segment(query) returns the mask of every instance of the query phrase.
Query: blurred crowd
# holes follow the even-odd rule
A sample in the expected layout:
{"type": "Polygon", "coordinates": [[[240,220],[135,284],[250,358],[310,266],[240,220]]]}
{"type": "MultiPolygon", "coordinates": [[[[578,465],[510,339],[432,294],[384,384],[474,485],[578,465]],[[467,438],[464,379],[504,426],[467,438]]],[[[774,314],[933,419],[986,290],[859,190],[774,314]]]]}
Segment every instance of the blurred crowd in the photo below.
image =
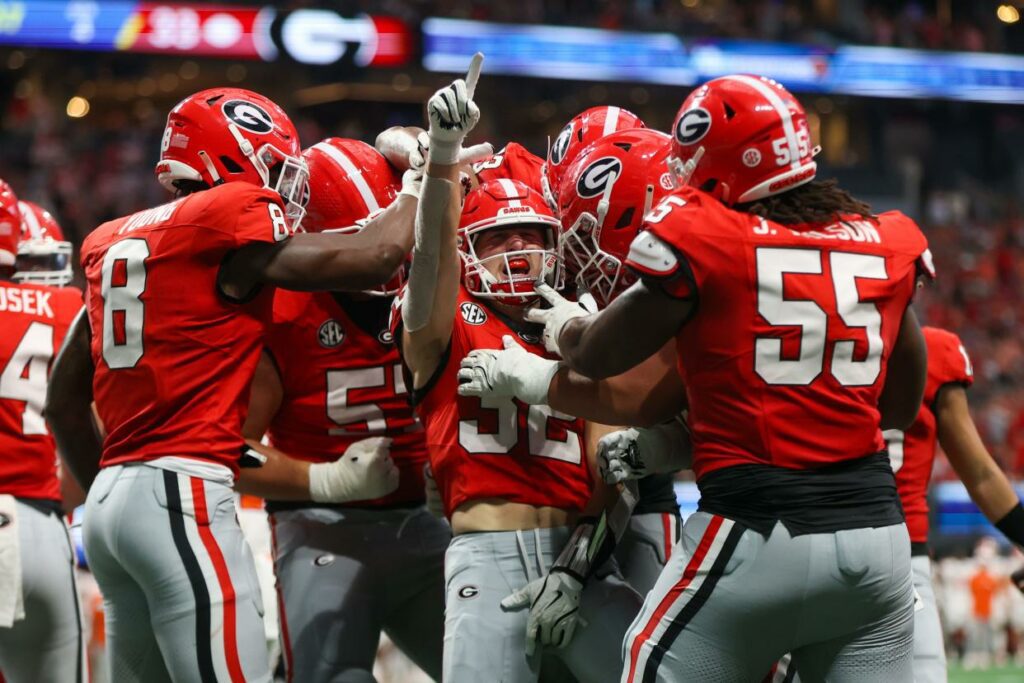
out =
{"type": "Polygon", "coordinates": [[[985,537],[978,542],[972,555],[964,557],[948,557],[933,564],[933,582],[942,622],[948,660],[967,669],[983,669],[1010,664],[1024,665],[1024,596],[1011,585],[1009,575],[1020,567],[1024,554],[1015,549],[1012,555],[998,554],[996,539],[985,537]]]}

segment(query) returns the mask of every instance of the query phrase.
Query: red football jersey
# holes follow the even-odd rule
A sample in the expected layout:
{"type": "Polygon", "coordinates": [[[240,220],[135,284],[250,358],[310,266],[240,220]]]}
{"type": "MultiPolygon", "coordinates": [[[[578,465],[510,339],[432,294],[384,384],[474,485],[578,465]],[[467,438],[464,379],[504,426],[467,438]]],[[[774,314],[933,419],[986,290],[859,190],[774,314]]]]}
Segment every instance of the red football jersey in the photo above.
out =
{"type": "Polygon", "coordinates": [[[249,243],[280,241],[290,236],[278,194],[244,182],[224,184],[149,210],[103,224],[87,237],[82,247],[82,263],[88,282],[86,300],[92,332],[92,353],[95,366],[94,395],[100,417],[107,430],[101,466],[173,456],[188,457],[227,465],[237,475],[237,461],[242,448],[241,425],[246,413],[249,387],[262,347],[264,328],[269,320],[273,289],[257,288],[246,301],[231,301],[219,292],[217,281],[220,265],[229,253],[249,243]]]}
{"type": "Polygon", "coordinates": [[[267,432],[273,446],[297,458],[318,462],[337,460],[353,442],[372,436],[392,437],[391,455],[400,473],[399,489],[383,498],[355,503],[358,507],[418,504],[424,500],[423,468],[427,455],[423,430],[410,405],[398,352],[388,325],[387,302],[381,299],[372,300],[370,312],[381,312],[373,320],[358,320],[330,293],[306,293],[277,290],[273,305],[273,322],[267,334],[267,347],[278,369],[283,388],[283,401],[267,432]]]}
{"type": "MultiPolygon", "coordinates": [[[[845,220],[832,225],[802,226],[796,230],[730,209],[704,193],[688,188],[667,197],[648,217],[644,226],[683,257],[670,288],[696,287],[696,314],[677,333],[679,369],[688,392],[690,425],[694,447],[694,469],[698,478],[717,469],[742,464],[764,464],[795,469],[810,469],[882,451],[877,402],[885,380],[888,358],[915,288],[918,262],[930,263],[926,240],[916,225],[900,213],[888,212],[873,220],[845,220]]],[[[669,276],[652,257],[637,251],[631,252],[628,263],[644,275],[669,276]]]]}
{"type": "Polygon", "coordinates": [[[82,306],[82,292],[74,287],[59,288],[26,283],[2,282],[0,286],[0,328],[6,330],[0,338],[0,493],[19,497],[60,501],[55,442],[42,417],[50,365],[61,346],[69,326],[82,306]]]}
{"type": "Polygon", "coordinates": [[[475,163],[473,169],[480,183],[500,179],[510,179],[522,182],[539,193],[543,194],[541,180],[542,168],[545,160],[535,155],[517,143],[511,141],[502,149],[494,154],[491,158],[475,163]]]}
{"type": "MultiPolygon", "coordinates": [[[[528,406],[511,398],[483,399],[457,396],[457,374],[462,358],[475,349],[502,349],[502,335],[512,335],[528,350],[539,355],[548,356],[538,337],[516,333],[497,313],[472,296],[461,286],[449,350],[428,385],[415,392],[416,408],[424,425],[431,467],[449,517],[462,504],[472,500],[498,498],[518,503],[582,511],[590,496],[592,481],[584,450],[583,421],[553,410],[547,406],[528,406]]],[[[392,313],[393,327],[397,328],[399,304],[397,299],[392,313]]]]}
{"type": "Polygon", "coordinates": [[[933,409],[940,390],[949,383],[970,386],[973,382],[973,369],[968,355],[959,338],[953,333],[933,327],[923,327],[928,355],[928,371],[923,403],[915,421],[905,433],[898,430],[887,430],[884,434],[888,443],[890,459],[894,471],[912,542],[925,543],[927,539],[929,526],[928,519],[927,491],[936,450],[937,434],[936,416],[933,409]]]}

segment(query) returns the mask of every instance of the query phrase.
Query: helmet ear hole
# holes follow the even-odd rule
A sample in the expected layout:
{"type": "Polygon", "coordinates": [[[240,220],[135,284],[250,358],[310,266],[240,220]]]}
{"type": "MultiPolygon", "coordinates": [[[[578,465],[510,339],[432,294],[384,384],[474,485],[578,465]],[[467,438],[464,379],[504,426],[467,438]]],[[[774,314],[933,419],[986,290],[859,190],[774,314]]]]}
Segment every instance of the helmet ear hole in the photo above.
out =
{"type": "Polygon", "coordinates": [[[613,229],[621,229],[627,227],[632,223],[635,210],[634,207],[630,206],[624,211],[622,213],[619,219],[613,227],[613,229]]]}
{"type": "Polygon", "coordinates": [[[702,192],[709,193],[709,194],[713,193],[718,183],[717,179],[711,178],[703,183],[699,188],[702,192]]]}
{"type": "Polygon", "coordinates": [[[727,120],[731,120],[735,117],[736,113],[734,109],[727,103],[723,103],[725,115],[727,120]]]}
{"type": "Polygon", "coordinates": [[[228,173],[242,173],[244,170],[237,162],[230,157],[225,155],[223,155],[218,158],[228,173]]]}

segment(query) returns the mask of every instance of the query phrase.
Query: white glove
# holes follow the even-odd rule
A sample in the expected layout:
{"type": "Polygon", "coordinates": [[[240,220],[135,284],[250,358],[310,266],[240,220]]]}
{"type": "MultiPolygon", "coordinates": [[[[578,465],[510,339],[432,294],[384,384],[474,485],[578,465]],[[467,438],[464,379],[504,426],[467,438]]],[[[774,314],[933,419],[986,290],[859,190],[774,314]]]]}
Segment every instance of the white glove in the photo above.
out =
{"type": "Polygon", "coordinates": [[[610,433],[599,439],[597,450],[599,470],[603,480],[608,484],[614,484],[633,479],[639,479],[652,474],[669,473],[688,468],[693,464],[688,430],[680,420],[673,420],[651,428],[630,428],[610,433]]]}
{"type": "MultiPolygon", "coordinates": [[[[493,156],[494,151],[492,144],[486,142],[459,149],[457,163],[460,165],[473,164],[493,156]]],[[[412,169],[424,169],[430,146],[430,136],[424,131],[417,138],[417,147],[409,154],[409,164],[412,169]]]]}
{"type": "Polygon", "coordinates": [[[418,200],[419,199],[423,178],[423,172],[422,168],[411,168],[403,173],[402,178],[401,188],[399,192],[400,195],[408,195],[418,200]]]}
{"type": "Polygon", "coordinates": [[[580,303],[568,301],[547,284],[542,283],[535,285],[535,291],[552,306],[546,309],[532,308],[526,312],[526,319],[531,322],[544,325],[542,337],[545,347],[549,352],[561,355],[558,343],[558,339],[565,324],[574,318],[587,316],[591,313],[580,303]]]}
{"type": "Polygon", "coordinates": [[[529,606],[526,640],[526,655],[533,656],[538,638],[541,644],[562,649],[570,642],[578,623],[586,625],[579,613],[580,597],[583,587],[582,582],[562,569],[554,568],[546,577],[535,580],[503,599],[500,604],[503,609],[514,610],[529,606]]]}
{"type": "Polygon", "coordinates": [[[425,507],[431,514],[439,518],[445,518],[443,502],[435,479],[433,475],[429,462],[424,464],[425,500],[425,507]]]}
{"type": "Polygon", "coordinates": [[[392,492],[398,487],[399,473],[390,456],[391,438],[374,437],[354,442],[337,461],[311,464],[309,468],[309,478],[310,500],[321,503],[341,503],[379,498],[392,492]]]}
{"type": "Polygon", "coordinates": [[[460,362],[458,395],[483,397],[489,395],[514,397],[529,405],[547,404],[549,387],[554,376],[562,366],[560,362],[543,358],[526,350],[510,334],[502,337],[504,350],[484,349],[473,350],[460,362]]]}
{"type": "Polygon", "coordinates": [[[457,163],[463,140],[480,119],[480,112],[473,98],[483,59],[482,53],[476,53],[472,59],[466,79],[457,79],[448,86],[438,91],[428,100],[427,109],[429,124],[428,159],[434,163],[448,165],[457,163]]]}

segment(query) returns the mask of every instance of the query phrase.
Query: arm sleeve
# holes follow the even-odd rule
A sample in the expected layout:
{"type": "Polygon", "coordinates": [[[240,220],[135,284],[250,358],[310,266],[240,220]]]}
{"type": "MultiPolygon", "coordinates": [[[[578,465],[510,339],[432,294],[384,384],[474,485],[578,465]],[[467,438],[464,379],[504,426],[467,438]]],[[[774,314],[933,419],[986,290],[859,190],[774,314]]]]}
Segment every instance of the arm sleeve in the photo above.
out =
{"type": "Polygon", "coordinates": [[[251,191],[247,191],[238,198],[242,209],[238,210],[234,234],[235,248],[239,248],[248,244],[256,242],[273,244],[285,240],[292,234],[285,217],[285,212],[279,196],[273,191],[253,187],[251,191]]]}
{"type": "Polygon", "coordinates": [[[973,367],[969,356],[962,342],[957,335],[950,333],[944,341],[942,358],[943,372],[942,383],[957,383],[968,387],[972,385],[974,380],[973,367]]]}
{"type": "Polygon", "coordinates": [[[694,297],[697,289],[694,275],[686,258],[675,248],[651,232],[645,230],[640,232],[631,244],[626,260],[626,265],[642,279],[649,283],[654,283],[672,297],[683,299],[694,297]]]}

